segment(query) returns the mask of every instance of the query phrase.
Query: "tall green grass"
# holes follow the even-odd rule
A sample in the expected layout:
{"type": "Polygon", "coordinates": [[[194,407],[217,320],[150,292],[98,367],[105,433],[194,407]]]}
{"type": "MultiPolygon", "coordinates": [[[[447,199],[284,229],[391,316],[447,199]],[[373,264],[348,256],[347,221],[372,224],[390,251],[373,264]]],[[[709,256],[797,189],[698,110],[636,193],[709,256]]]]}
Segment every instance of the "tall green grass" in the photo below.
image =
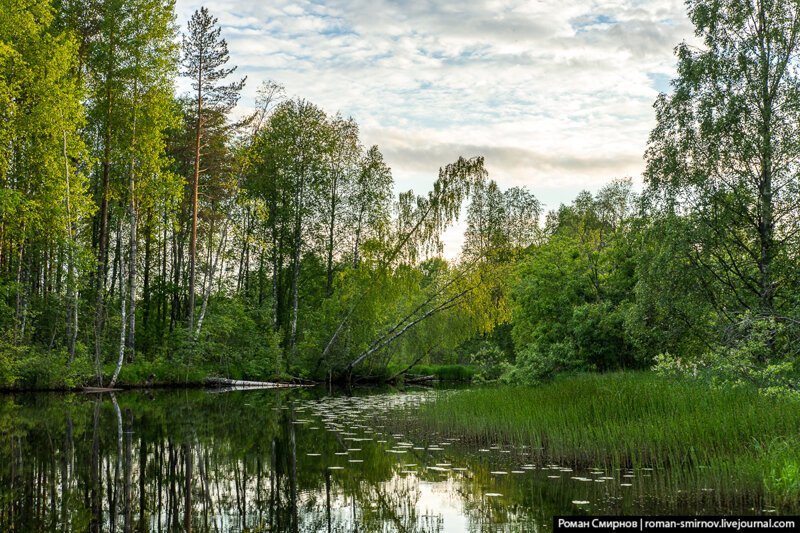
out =
{"type": "Polygon", "coordinates": [[[703,469],[706,476],[762,484],[772,493],[793,497],[800,496],[800,402],[766,397],[751,389],[711,389],[701,383],[670,380],[650,373],[617,373],[600,375],[583,375],[559,380],[537,388],[512,387],[486,388],[442,392],[436,401],[421,406],[418,420],[424,431],[436,431],[480,444],[503,443],[531,447],[542,459],[577,465],[615,467],[651,467],[688,470],[703,469]]]}

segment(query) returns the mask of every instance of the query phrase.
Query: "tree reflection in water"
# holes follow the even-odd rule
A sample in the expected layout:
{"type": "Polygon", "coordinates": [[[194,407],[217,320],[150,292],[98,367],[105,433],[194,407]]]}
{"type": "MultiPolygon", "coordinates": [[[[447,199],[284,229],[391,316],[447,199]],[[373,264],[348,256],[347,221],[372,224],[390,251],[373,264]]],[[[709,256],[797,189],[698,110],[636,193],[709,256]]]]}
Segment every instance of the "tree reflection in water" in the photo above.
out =
{"type": "Polygon", "coordinates": [[[269,391],[209,393],[203,391],[131,392],[115,395],[62,395],[48,394],[0,396],[0,532],[97,532],[192,531],[199,532],[256,531],[338,532],[351,531],[526,531],[549,528],[553,515],[587,512],[614,514],[686,514],[699,507],[709,512],[743,514],[763,507],[762,502],[740,492],[728,497],[721,486],[675,473],[605,471],[580,473],[559,467],[522,465],[533,460],[493,447],[492,455],[479,451],[475,443],[451,446],[455,440],[415,433],[413,410],[425,394],[372,394],[364,397],[322,396],[322,391],[269,391]],[[592,507],[575,507],[586,500],[592,507]]]}
{"type": "Polygon", "coordinates": [[[95,531],[332,531],[419,530],[420,518],[416,512],[418,493],[410,480],[395,478],[393,464],[374,449],[371,454],[380,460],[351,464],[334,455],[344,449],[341,437],[322,428],[305,431],[306,424],[298,423],[294,400],[299,394],[290,392],[208,394],[197,390],[152,395],[138,392],[91,396],[38,394],[2,397],[0,405],[0,531],[95,531]],[[328,470],[333,463],[347,465],[344,470],[328,470]]]}

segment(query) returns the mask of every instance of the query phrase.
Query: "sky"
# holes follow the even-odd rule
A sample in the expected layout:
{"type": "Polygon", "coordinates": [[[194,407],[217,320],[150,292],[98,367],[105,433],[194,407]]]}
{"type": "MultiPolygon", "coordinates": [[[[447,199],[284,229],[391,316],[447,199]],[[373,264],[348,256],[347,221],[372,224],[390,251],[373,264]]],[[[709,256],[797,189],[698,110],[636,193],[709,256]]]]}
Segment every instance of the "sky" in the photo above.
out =
{"type": "MultiPolygon", "coordinates": [[[[426,192],[442,166],[458,158],[484,155],[489,176],[502,187],[527,186],[549,210],[569,202],[583,189],[595,191],[613,179],[630,176],[638,183],[644,167],[643,155],[655,118],[652,106],[659,92],[668,92],[675,73],[674,47],[694,37],[683,0],[456,0],[423,0],[408,2],[385,0],[339,0],[325,1],[237,0],[217,1],[177,0],[178,22],[183,32],[191,13],[204,4],[219,21],[238,74],[249,76],[239,109],[241,113],[252,105],[260,82],[271,79],[285,86],[288,96],[306,98],[332,114],[338,112],[357,120],[364,145],[378,144],[394,175],[396,191],[426,192]]],[[[445,234],[446,256],[454,256],[460,247],[463,221],[445,234]]]]}

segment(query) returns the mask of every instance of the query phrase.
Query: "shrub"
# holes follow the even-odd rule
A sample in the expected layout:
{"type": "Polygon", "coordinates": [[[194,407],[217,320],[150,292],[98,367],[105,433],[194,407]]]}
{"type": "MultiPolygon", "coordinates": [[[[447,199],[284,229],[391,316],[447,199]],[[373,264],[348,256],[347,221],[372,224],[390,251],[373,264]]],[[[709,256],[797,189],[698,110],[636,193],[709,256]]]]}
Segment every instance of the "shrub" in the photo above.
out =
{"type": "Polygon", "coordinates": [[[14,350],[9,346],[2,346],[0,349],[0,388],[12,388],[17,379],[15,371],[15,357],[14,350]]]}
{"type": "Polygon", "coordinates": [[[730,340],[727,344],[713,347],[700,356],[692,359],[683,358],[669,354],[662,354],[656,357],[654,368],[657,372],[666,375],[687,377],[706,381],[715,386],[755,386],[768,395],[786,395],[800,397],[797,362],[788,357],[777,357],[775,347],[781,336],[783,327],[772,319],[754,318],[746,314],[734,327],[730,340]]]}
{"type": "Polygon", "coordinates": [[[481,349],[472,356],[472,363],[476,369],[475,376],[477,381],[496,381],[507,370],[508,364],[506,361],[506,356],[504,352],[494,345],[490,345],[481,349]]]}

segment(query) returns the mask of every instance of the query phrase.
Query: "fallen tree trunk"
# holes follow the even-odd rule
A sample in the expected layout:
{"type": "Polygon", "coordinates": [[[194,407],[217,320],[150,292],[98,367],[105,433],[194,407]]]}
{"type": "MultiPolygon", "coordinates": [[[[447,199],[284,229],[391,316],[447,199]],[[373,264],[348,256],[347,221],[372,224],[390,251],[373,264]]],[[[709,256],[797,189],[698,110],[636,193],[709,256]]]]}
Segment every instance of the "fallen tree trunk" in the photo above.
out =
{"type": "MultiPolygon", "coordinates": [[[[229,392],[240,391],[255,391],[268,389],[272,389],[276,388],[271,384],[264,386],[219,386],[207,387],[206,390],[207,394],[220,394],[229,392]]],[[[284,387],[278,387],[281,388],[286,388],[284,387]]]]}
{"type": "Polygon", "coordinates": [[[407,384],[412,383],[418,383],[436,380],[438,378],[434,375],[429,375],[425,376],[418,376],[408,377],[403,381],[407,384]]]}
{"type": "Polygon", "coordinates": [[[206,385],[210,387],[217,387],[221,388],[225,387],[248,388],[278,388],[301,387],[310,386],[290,383],[268,382],[236,380],[218,377],[208,377],[205,381],[206,385]]]}
{"type": "MultiPolygon", "coordinates": [[[[385,336],[372,344],[371,347],[364,351],[355,359],[349,363],[345,369],[346,375],[350,375],[354,367],[360,364],[370,356],[387,346],[400,337],[418,323],[438,313],[449,309],[457,305],[459,299],[470,293],[476,287],[470,287],[453,296],[444,302],[430,309],[395,333],[387,338],[385,336]]],[[[395,331],[400,324],[391,330],[395,331]]]]}
{"type": "Polygon", "coordinates": [[[401,376],[408,373],[412,368],[422,361],[422,359],[426,357],[441,344],[441,340],[430,347],[421,355],[414,361],[404,369],[396,373],[387,380],[389,382],[395,381],[401,376]]]}

